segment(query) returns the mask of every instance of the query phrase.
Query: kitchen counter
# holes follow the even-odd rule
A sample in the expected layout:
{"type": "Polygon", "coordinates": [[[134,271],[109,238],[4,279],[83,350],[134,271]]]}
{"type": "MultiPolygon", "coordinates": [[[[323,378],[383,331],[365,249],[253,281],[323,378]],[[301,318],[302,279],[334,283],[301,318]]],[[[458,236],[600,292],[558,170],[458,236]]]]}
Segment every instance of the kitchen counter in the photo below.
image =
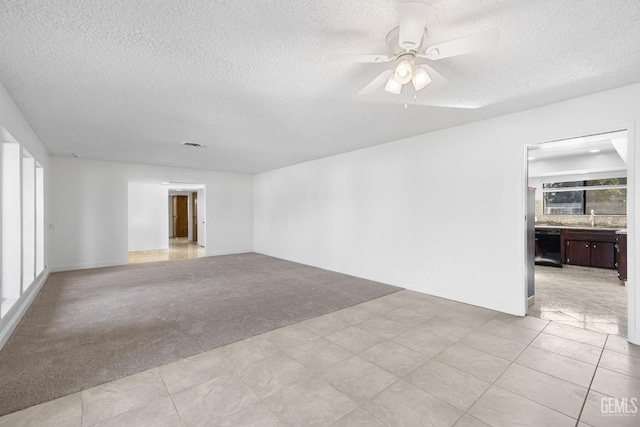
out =
{"type": "Polygon", "coordinates": [[[583,226],[574,226],[552,225],[541,224],[541,225],[535,224],[535,228],[544,229],[561,229],[574,230],[597,231],[612,231],[625,230],[625,234],[627,229],[622,229],[618,227],[601,227],[595,226],[597,227],[583,226]]]}

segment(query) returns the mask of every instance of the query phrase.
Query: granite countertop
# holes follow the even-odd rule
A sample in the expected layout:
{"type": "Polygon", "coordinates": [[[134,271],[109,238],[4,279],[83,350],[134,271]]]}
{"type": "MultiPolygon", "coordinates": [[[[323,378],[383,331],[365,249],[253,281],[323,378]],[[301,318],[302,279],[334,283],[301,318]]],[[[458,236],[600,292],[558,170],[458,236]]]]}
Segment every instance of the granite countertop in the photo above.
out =
{"type": "Polygon", "coordinates": [[[534,228],[547,229],[561,229],[576,230],[599,231],[616,231],[620,230],[621,232],[623,229],[626,234],[626,228],[622,229],[619,227],[604,227],[576,226],[552,225],[544,224],[536,224],[534,228]]]}

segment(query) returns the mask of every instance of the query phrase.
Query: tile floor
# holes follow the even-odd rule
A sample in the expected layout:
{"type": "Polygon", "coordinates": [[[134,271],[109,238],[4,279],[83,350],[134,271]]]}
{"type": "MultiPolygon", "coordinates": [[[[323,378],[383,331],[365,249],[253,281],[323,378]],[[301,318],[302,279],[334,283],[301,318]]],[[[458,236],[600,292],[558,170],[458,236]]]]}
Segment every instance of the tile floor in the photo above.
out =
{"type": "Polygon", "coordinates": [[[169,238],[169,250],[147,251],[143,251],[129,252],[128,258],[130,264],[146,263],[179,259],[197,258],[206,256],[205,248],[199,245],[196,242],[188,241],[188,238],[169,238]]]}
{"type": "MultiPolygon", "coordinates": [[[[640,349],[618,337],[532,317],[517,317],[409,291],[403,291],[260,335],[108,383],[0,418],[0,426],[184,426],[566,426],[639,426],[640,415],[605,413],[626,399],[640,396],[640,349]]],[[[629,399],[627,409],[634,409],[629,399]]]]}
{"type": "Polygon", "coordinates": [[[625,285],[617,278],[617,271],[613,270],[565,265],[561,268],[542,266],[535,265],[536,292],[535,303],[529,310],[529,315],[552,321],[585,329],[612,334],[626,336],[627,332],[627,295],[625,285]]]}

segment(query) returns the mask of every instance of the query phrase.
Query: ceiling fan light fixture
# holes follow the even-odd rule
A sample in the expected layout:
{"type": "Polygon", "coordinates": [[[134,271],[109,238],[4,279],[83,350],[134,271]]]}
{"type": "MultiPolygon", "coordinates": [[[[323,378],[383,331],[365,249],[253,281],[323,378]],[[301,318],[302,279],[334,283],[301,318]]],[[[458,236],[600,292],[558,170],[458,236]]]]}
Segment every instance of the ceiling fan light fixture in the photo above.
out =
{"type": "Polygon", "coordinates": [[[413,71],[412,82],[415,90],[418,91],[422,89],[431,83],[432,79],[424,68],[416,66],[414,72],[413,71]]]}
{"type": "Polygon", "coordinates": [[[401,84],[405,84],[411,81],[413,73],[413,67],[411,63],[407,60],[403,60],[398,63],[395,69],[393,76],[396,81],[401,84]]]}
{"type": "Polygon", "coordinates": [[[387,81],[386,85],[384,90],[387,92],[398,95],[401,91],[403,85],[396,80],[394,75],[391,75],[387,81]]]}

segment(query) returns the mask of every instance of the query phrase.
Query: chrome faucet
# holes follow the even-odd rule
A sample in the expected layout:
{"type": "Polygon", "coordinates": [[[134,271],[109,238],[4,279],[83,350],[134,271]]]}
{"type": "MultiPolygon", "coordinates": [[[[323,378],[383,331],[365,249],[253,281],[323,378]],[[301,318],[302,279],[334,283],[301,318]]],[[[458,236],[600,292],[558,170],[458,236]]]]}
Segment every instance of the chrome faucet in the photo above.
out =
{"type": "Polygon", "coordinates": [[[591,209],[590,214],[589,221],[590,219],[591,227],[595,227],[595,210],[593,209],[591,209]]]}

